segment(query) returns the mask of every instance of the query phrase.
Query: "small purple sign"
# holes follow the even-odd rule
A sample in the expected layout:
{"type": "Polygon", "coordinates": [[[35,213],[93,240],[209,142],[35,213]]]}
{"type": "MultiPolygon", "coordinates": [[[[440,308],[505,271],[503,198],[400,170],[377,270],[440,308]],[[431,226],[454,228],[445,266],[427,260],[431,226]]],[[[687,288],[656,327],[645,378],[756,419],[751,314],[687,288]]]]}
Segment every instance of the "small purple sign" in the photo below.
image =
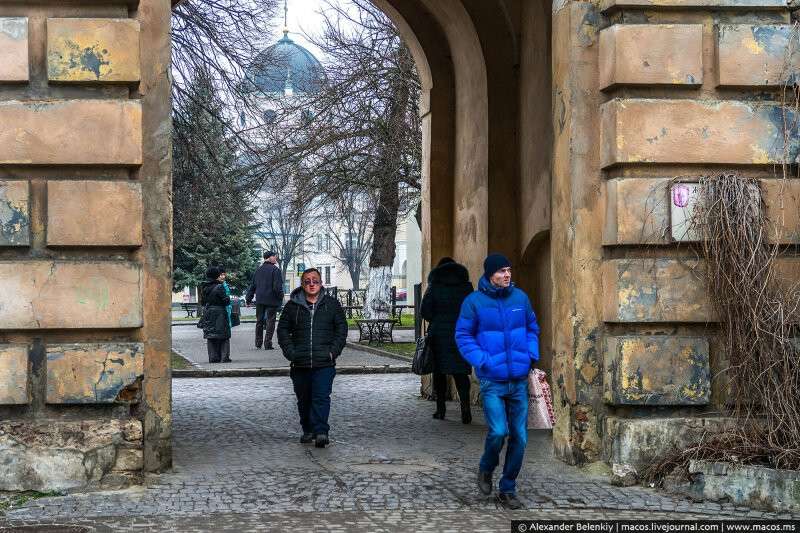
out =
{"type": "Polygon", "coordinates": [[[672,194],[672,199],[675,206],[682,208],[686,207],[689,203],[690,191],[689,187],[685,185],[677,185],[673,187],[672,194]]]}

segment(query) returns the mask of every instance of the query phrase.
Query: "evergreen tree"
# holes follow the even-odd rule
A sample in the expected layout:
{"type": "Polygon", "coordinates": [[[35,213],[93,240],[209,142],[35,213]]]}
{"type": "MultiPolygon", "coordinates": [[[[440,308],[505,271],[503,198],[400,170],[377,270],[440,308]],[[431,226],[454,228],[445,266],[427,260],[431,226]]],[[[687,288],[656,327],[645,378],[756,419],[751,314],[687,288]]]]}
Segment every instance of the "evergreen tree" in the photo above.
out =
{"type": "Polygon", "coordinates": [[[173,116],[173,266],[173,288],[178,291],[185,286],[196,286],[205,281],[205,269],[211,265],[219,265],[226,269],[233,294],[240,294],[246,289],[254,271],[258,265],[258,256],[254,239],[253,211],[248,200],[248,192],[242,185],[242,173],[238,164],[234,140],[226,135],[229,125],[224,114],[224,107],[209,71],[199,70],[187,89],[188,103],[181,114],[173,116]]]}

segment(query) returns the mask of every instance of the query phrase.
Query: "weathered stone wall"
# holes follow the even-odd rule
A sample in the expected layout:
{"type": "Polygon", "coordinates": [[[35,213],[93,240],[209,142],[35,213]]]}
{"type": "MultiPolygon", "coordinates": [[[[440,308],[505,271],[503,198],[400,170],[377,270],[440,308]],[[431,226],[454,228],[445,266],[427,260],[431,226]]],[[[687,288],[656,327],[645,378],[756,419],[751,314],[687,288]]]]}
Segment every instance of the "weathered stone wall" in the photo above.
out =
{"type": "MultiPolygon", "coordinates": [[[[600,2],[562,1],[553,2],[554,103],[555,151],[553,194],[554,374],[558,420],[555,435],[556,454],[570,461],[605,460],[638,468],[664,450],[721,423],[705,417],[724,404],[727,385],[719,374],[725,365],[724,354],[714,338],[714,317],[702,275],[702,265],[683,242],[696,237],[672,229],[680,221],[672,203],[684,201],[670,196],[673,181],[696,182],[700,176],[725,168],[760,178],[774,243],[798,243],[798,180],[781,181],[780,163],[795,162],[798,152],[797,129],[790,126],[785,137],[784,118],[795,123],[793,110],[782,107],[780,86],[796,74],[797,50],[790,50],[790,14],[782,0],[604,0],[600,2]]],[[[779,270],[796,280],[800,275],[796,260],[779,264],[779,270]]]]}
{"type": "Polygon", "coordinates": [[[170,402],[169,364],[170,228],[169,30],[170,0],[44,1],[11,1],[0,4],[0,282],[0,458],[0,490],[47,489],[71,490],[95,486],[121,486],[140,479],[144,470],[157,470],[170,465],[169,428],[170,402]]]}

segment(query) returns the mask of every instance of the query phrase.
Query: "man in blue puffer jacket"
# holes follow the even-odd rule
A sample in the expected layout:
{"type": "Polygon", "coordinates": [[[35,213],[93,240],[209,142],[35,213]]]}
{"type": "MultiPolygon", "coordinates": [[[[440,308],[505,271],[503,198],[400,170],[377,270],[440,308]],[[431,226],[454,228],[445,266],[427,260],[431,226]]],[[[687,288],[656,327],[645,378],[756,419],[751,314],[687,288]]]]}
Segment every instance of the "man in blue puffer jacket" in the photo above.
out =
{"type": "Polygon", "coordinates": [[[464,300],[455,331],[456,342],[461,354],[474,368],[480,383],[485,418],[488,426],[484,452],[479,465],[478,486],[482,493],[490,495],[492,491],[492,473],[499,463],[499,455],[508,436],[508,447],[502,476],[499,483],[498,499],[506,508],[519,509],[523,507],[516,495],[516,480],[522,465],[527,438],[528,390],[528,375],[533,363],[539,360],[539,327],[528,296],[511,282],[511,262],[502,254],[491,254],[484,260],[484,273],[478,284],[478,289],[464,300]]]}

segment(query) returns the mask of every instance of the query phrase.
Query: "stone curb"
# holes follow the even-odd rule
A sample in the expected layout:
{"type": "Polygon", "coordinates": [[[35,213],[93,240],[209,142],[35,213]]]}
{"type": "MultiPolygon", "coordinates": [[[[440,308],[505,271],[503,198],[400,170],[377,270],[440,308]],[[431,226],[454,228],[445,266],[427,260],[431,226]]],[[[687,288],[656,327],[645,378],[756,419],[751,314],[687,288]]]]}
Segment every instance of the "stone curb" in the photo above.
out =
{"type": "Polygon", "coordinates": [[[348,341],[346,344],[347,347],[356,350],[366,352],[397,360],[403,361],[410,364],[413,358],[407,357],[375,347],[352,342],[348,341]]]}
{"type": "MultiPolygon", "coordinates": [[[[270,377],[289,376],[290,370],[287,366],[283,368],[267,368],[206,370],[208,369],[186,370],[172,370],[172,378],[210,378],[243,377],[270,377]]],[[[383,374],[391,374],[410,373],[412,368],[403,366],[387,366],[351,367],[337,367],[336,371],[338,375],[383,374]]]]}
{"type": "MultiPolygon", "coordinates": [[[[174,326],[196,326],[197,322],[196,321],[192,322],[188,321],[181,321],[179,322],[172,322],[171,325],[174,326]]],[[[397,331],[412,331],[415,329],[412,327],[395,327],[394,330],[397,331]]],[[[257,322],[254,320],[244,320],[239,323],[242,324],[254,324],[257,322]]],[[[357,331],[357,328],[349,328],[349,330],[357,331]]]]}

